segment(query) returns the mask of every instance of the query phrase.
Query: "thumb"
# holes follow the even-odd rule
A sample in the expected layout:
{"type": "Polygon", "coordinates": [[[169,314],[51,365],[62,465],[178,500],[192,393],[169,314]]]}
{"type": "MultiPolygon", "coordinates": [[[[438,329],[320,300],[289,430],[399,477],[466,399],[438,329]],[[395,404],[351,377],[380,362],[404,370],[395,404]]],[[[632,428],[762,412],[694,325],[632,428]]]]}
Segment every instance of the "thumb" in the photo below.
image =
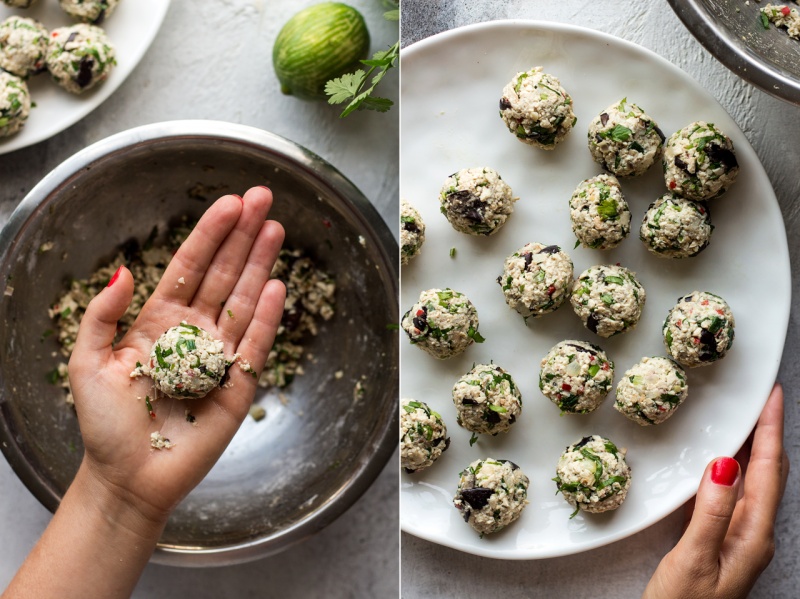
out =
{"type": "Polygon", "coordinates": [[[710,463],[705,470],[696,497],[693,515],[679,544],[686,555],[690,555],[699,561],[709,561],[717,564],[721,548],[726,535],[736,505],[741,478],[740,466],[735,459],[728,457],[721,457],[710,463]]]}
{"type": "Polygon", "coordinates": [[[81,321],[70,365],[79,361],[81,366],[92,368],[100,367],[104,363],[111,351],[111,347],[117,330],[117,323],[129,306],[132,299],[134,283],[130,272],[125,266],[120,266],[110,280],[106,288],[91,300],[81,321]]]}

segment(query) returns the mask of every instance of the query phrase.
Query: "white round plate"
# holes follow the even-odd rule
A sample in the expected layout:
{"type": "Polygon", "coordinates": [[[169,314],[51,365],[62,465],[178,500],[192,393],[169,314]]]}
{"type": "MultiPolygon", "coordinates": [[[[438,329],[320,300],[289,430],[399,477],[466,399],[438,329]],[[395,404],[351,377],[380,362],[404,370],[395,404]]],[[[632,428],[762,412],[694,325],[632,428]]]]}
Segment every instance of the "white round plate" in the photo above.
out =
{"type": "MultiPolygon", "coordinates": [[[[82,119],[103,102],[122,84],[138,63],[156,36],[169,6],[170,0],[121,0],[113,14],[101,24],[115,48],[117,63],[108,79],[95,88],[78,96],[67,92],[54,83],[46,71],[27,80],[32,100],[35,104],[23,129],[17,135],[0,139],[0,155],[29,146],[49,138],[82,119]]],[[[40,0],[30,9],[16,9],[0,4],[0,22],[12,15],[34,18],[44,24],[48,31],[77,23],[60,8],[58,0],[40,0]]]]}
{"type": "Polygon", "coordinates": [[[786,334],[790,304],[790,269],[785,231],[777,200],[760,162],[739,127],[697,82],[656,54],[635,45],[592,30],[553,23],[502,20],[454,30],[414,44],[402,53],[401,196],[419,208],[428,230],[421,255],[402,270],[402,309],[409,309],[423,289],[449,287],[464,292],[476,305],[485,342],[448,361],[438,361],[401,339],[401,396],[428,402],[445,419],[451,439],[450,449],[427,472],[401,475],[401,527],[411,534],[474,554],[503,559],[530,559],[572,554],[627,537],[671,513],[694,494],[705,466],[715,456],[734,455],[754,426],[776,377],[786,334]],[[621,185],[633,215],[631,235],[617,249],[606,252],[574,247],[567,202],[578,182],[601,172],[587,150],[587,127],[593,116],[623,97],[640,105],[668,135],[697,119],[713,122],[732,138],[741,168],[738,180],[727,194],[710,202],[715,229],[709,248],[693,260],[676,261],[655,257],[638,240],[638,227],[649,204],[666,191],[660,166],[621,185]],[[584,339],[602,346],[616,365],[615,381],[643,356],[665,355],[660,325],[678,297],[697,289],[715,292],[728,300],[736,319],[736,339],[730,354],[719,363],[688,371],[689,397],[672,418],[660,426],[642,428],[613,410],[613,390],[600,409],[589,415],[563,415],[538,389],[539,362],[551,347],[563,339],[584,339]],[[506,256],[531,241],[560,245],[573,259],[576,275],[596,263],[620,263],[636,272],[648,295],[643,317],[636,329],[606,341],[585,330],[567,302],[556,312],[528,322],[507,306],[496,280],[506,256]],[[558,458],[566,446],[590,434],[602,434],[627,450],[633,481],[626,502],[615,513],[570,515],[572,510],[552,483],[558,458]],[[502,88],[516,73],[537,65],[559,78],[572,97],[578,121],[574,131],[554,151],[546,152],[523,144],[508,132],[497,113],[502,88]],[[530,477],[529,504],[519,520],[503,531],[480,539],[451,504],[461,470],[474,460],[488,457],[513,460],[530,477]],[[438,192],[448,174],[475,165],[495,168],[520,198],[509,221],[497,235],[482,239],[455,232],[439,211],[438,192]],[[523,414],[508,434],[481,438],[470,448],[470,433],[457,425],[450,392],[455,381],[476,363],[493,361],[510,371],[523,396],[523,414]]]}

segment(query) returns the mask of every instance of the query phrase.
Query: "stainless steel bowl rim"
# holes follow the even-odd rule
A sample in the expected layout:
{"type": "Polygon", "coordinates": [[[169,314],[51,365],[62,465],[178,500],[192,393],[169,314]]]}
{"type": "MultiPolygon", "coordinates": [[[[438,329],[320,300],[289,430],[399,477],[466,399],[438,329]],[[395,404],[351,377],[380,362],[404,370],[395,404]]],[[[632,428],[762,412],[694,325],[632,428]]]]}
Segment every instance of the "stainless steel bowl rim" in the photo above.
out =
{"type": "Polygon", "coordinates": [[[731,37],[707,11],[701,0],[668,0],[673,10],[688,29],[703,46],[717,59],[735,74],[768,94],[791,103],[800,105],[800,81],[788,77],[779,70],[756,60],[746,52],[740,41],[731,37]]]}
{"type": "MultiPolygon", "coordinates": [[[[353,205],[364,218],[377,243],[383,263],[394,276],[396,297],[397,265],[390,257],[397,243],[377,210],[355,185],[324,159],[288,139],[254,127],[212,120],[179,120],[150,124],[124,131],[101,140],[76,153],[52,170],[27,194],[14,211],[0,233],[0,264],[4,264],[12,252],[15,239],[42,202],[82,170],[111,155],[142,144],[167,140],[196,138],[245,145],[279,155],[330,187],[353,205]]],[[[308,516],[267,538],[215,548],[186,548],[159,544],[152,558],[154,562],[167,565],[197,567],[218,566],[244,562],[274,554],[312,535],[332,522],[350,507],[369,487],[391,457],[397,444],[397,417],[396,413],[376,436],[377,446],[371,459],[361,461],[346,485],[308,516]]],[[[5,422],[0,421],[0,448],[14,471],[36,498],[53,513],[61,500],[39,476],[29,468],[5,422]]]]}

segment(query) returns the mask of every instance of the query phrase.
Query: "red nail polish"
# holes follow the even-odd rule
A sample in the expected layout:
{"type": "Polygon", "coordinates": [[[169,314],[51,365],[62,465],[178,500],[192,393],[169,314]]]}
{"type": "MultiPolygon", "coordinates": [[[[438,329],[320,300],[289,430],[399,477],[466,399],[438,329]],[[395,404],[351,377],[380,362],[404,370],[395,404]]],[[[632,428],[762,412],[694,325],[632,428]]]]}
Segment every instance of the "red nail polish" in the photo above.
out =
{"type": "Polygon", "coordinates": [[[732,486],[737,478],[739,471],[739,464],[735,459],[728,457],[723,457],[715,461],[712,467],[711,474],[711,479],[715,484],[727,486],[732,486]]]}
{"type": "Polygon", "coordinates": [[[120,266],[116,271],[109,281],[107,285],[107,287],[111,287],[117,280],[121,272],[122,268],[122,266],[120,266]]]}

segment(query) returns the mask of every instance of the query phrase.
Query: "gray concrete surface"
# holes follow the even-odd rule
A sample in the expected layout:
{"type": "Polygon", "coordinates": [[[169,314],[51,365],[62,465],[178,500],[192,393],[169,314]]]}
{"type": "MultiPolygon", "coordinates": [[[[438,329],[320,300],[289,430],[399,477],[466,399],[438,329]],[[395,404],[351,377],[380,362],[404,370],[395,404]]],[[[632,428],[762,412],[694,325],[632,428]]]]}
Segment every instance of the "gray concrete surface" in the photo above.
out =
{"type": "MultiPolygon", "coordinates": [[[[555,21],[590,27],[636,43],[665,57],[700,82],[737,121],[759,156],[777,193],[788,233],[793,271],[794,306],[798,300],[798,277],[800,177],[796,166],[800,148],[800,107],[788,105],[748,85],[721,65],[685,29],[665,0],[648,0],[637,2],[573,0],[403,0],[403,21],[401,36],[403,47],[442,31],[487,20],[518,18],[555,21]]],[[[622,599],[639,597],[657,564],[679,537],[682,520],[680,510],[643,532],[603,548],[573,556],[538,561],[503,562],[472,556],[404,534],[401,543],[402,596],[406,599],[451,597],[558,598],[616,597],[622,599]]],[[[795,474],[791,474],[776,527],[776,557],[756,585],[750,597],[776,599],[798,597],[798,551],[800,544],[796,531],[800,485],[795,474]]],[[[800,369],[794,359],[800,348],[798,317],[793,309],[779,378],[786,390],[786,447],[796,471],[800,464],[800,369]]]]}
{"type": "MultiPolygon", "coordinates": [[[[164,120],[194,118],[223,120],[260,127],[291,139],[322,156],[349,177],[374,203],[394,231],[398,206],[398,110],[383,114],[361,112],[340,121],[337,110],[322,104],[303,102],[281,95],[271,65],[272,43],[281,26],[299,9],[317,3],[313,0],[274,1],[262,0],[173,0],[158,37],[134,72],[109,100],[82,121],[49,140],[14,153],[0,156],[0,224],[4,223],[23,196],[52,168],[90,143],[131,127],[164,120]]],[[[346,514],[318,535],[274,557],[239,566],[204,570],[148,566],[134,594],[134,598],[307,597],[397,597],[398,589],[397,459],[387,466],[371,488],[346,514]]],[[[4,588],[48,523],[50,515],[17,479],[4,459],[0,461],[0,589],[4,588]]],[[[371,33],[373,49],[382,49],[397,41],[396,25],[382,20],[383,8],[377,0],[348,0],[365,15],[371,33]]],[[[397,102],[398,80],[396,72],[385,78],[382,91],[397,102]]]]}

